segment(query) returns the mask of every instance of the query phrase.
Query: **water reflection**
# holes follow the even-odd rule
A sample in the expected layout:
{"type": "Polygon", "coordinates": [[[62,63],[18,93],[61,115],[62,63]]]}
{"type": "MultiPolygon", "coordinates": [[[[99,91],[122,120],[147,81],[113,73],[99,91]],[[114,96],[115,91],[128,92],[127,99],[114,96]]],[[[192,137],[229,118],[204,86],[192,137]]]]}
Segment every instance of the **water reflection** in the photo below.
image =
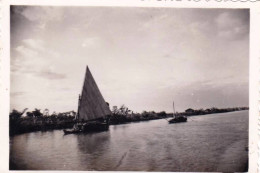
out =
{"type": "Polygon", "coordinates": [[[77,146],[79,153],[79,159],[82,165],[85,165],[86,169],[89,170],[100,170],[104,169],[104,159],[103,160],[104,155],[109,148],[110,144],[110,134],[109,130],[104,132],[95,133],[87,134],[83,134],[75,135],[77,142],[77,146]]]}
{"type": "Polygon", "coordinates": [[[83,153],[91,154],[96,153],[101,153],[105,151],[109,145],[110,139],[110,132],[108,131],[104,132],[95,133],[87,134],[82,134],[76,135],[76,137],[78,145],[79,150],[83,153]]]}

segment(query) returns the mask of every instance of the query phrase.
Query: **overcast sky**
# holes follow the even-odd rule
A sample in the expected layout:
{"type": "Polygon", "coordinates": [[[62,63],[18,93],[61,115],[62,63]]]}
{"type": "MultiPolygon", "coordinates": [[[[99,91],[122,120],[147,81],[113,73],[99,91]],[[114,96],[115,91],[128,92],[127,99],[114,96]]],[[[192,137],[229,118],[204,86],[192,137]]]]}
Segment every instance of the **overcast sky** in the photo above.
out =
{"type": "Polygon", "coordinates": [[[150,111],[161,111],[172,112],[172,104],[174,100],[176,111],[182,111],[188,108],[230,107],[241,106],[248,106],[249,54],[249,11],[244,9],[184,9],[166,8],[92,7],[11,7],[11,109],[15,108],[19,110],[26,108],[32,109],[37,108],[43,109],[47,108],[51,111],[61,112],[73,110],[77,110],[78,96],[81,92],[87,64],[105,100],[110,103],[110,107],[124,104],[135,112],[150,111]]]}

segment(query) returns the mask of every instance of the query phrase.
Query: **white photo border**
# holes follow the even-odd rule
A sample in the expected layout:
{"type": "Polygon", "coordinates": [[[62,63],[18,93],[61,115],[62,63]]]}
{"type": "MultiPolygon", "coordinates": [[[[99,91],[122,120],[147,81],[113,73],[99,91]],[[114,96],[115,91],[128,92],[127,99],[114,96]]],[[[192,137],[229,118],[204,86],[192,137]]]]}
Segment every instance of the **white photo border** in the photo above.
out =
{"type": "MultiPolygon", "coordinates": [[[[3,1],[0,1],[0,20],[1,24],[0,37],[1,40],[0,45],[0,72],[1,70],[0,79],[0,99],[1,97],[0,112],[1,118],[0,125],[1,145],[0,164],[0,172],[9,172],[9,119],[8,117],[10,105],[10,5],[31,5],[54,6],[97,6],[130,7],[151,7],[174,8],[246,8],[250,9],[250,46],[249,73],[249,150],[249,168],[248,172],[254,173],[260,171],[259,146],[260,148],[259,133],[259,127],[260,95],[260,51],[260,0],[245,1],[211,0],[190,1],[192,0],[112,0],[36,0],[7,0],[3,1]]],[[[63,172],[61,171],[48,171],[51,172],[63,172]]],[[[18,171],[21,172],[28,172],[26,171],[18,171]]]]}

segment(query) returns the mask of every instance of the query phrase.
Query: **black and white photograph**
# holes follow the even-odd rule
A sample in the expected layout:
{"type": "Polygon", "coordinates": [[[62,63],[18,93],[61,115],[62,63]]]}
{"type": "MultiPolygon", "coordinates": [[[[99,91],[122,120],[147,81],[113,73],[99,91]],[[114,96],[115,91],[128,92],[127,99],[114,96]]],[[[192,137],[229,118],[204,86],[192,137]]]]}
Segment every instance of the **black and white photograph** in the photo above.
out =
{"type": "Polygon", "coordinates": [[[9,171],[22,170],[113,171],[183,172],[247,172],[249,163],[249,108],[250,34],[250,8],[188,8],[92,6],[64,6],[10,5],[10,98],[9,121],[9,171]]]}

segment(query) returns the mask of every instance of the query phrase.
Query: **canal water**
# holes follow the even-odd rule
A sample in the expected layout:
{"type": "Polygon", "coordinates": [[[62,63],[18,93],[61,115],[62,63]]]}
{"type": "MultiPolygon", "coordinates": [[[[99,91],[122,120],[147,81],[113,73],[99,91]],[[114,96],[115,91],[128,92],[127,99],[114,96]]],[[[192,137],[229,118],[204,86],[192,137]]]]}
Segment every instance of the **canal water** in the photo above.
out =
{"type": "Polygon", "coordinates": [[[87,170],[110,171],[191,171],[195,172],[204,171],[225,171],[223,172],[245,171],[248,158],[248,152],[244,149],[248,144],[248,111],[239,111],[227,113],[196,116],[189,118],[187,123],[169,124],[165,119],[119,125],[114,125],[110,126],[109,131],[97,133],[85,134],[77,134],[63,135],[63,130],[58,130],[43,132],[35,132],[18,135],[10,138],[10,169],[27,170],[87,170]]]}

